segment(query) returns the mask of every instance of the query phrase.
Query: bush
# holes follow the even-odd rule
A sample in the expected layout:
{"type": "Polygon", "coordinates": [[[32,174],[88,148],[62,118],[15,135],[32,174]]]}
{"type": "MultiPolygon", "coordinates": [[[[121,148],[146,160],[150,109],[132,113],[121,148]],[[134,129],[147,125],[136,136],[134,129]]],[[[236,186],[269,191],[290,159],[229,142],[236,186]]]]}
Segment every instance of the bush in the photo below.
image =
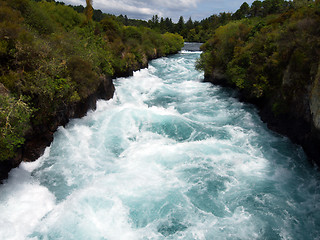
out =
{"type": "Polygon", "coordinates": [[[140,44],[142,40],[142,35],[141,30],[140,30],[136,27],[128,26],[130,27],[124,27],[123,37],[124,41],[128,41],[132,39],[135,39],[136,40],[138,44],[140,44]]]}
{"type": "Polygon", "coordinates": [[[23,100],[22,96],[18,100],[8,95],[0,95],[0,153],[0,161],[2,161],[15,156],[15,150],[23,144],[25,140],[24,135],[30,127],[29,122],[32,111],[28,106],[23,100]]]}
{"type": "Polygon", "coordinates": [[[51,21],[67,30],[68,31],[72,30],[74,27],[79,25],[85,22],[86,20],[85,16],[74,11],[72,7],[66,6],[61,4],[57,4],[53,2],[47,2],[43,1],[39,3],[39,7],[40,7],[42,12],[44,12],[50,17],[51,21]]]}
{"type": "Polygon", "coordinates": [[[97,88],[98,84],[98,77],[96,73],[92,71],[92,67],[90,63],[82,59],[81,57],[77,56],[73,56],[68,60],[67,65],[69,73],[73,82],[75,83],[77,92],[78,92],[80,97],[82,98],[86,98],[87,97],[97,88]]]}

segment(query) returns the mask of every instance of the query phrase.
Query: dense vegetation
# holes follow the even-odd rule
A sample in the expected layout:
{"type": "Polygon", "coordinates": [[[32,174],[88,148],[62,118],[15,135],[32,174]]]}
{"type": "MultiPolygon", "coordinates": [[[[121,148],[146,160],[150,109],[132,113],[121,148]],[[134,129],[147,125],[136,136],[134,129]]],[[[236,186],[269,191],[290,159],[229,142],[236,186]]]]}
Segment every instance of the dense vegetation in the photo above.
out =
{"type": "MultiPolygon", "coordinates": [[[[214,14],[211,16],[200,21],[194,21],[190,18],[186,21],[181,15],[178,22],[174,23],[171,18],[166,17],[166,18],[155,15],[148,21],[137,19],[130,19],[125,15],[120,15],[115,18],[116,21],[121,24],[126,26],[147,27],[152,29],[160,33],[164,33],[168,32],[173,33],[177,33],[183,37],[187,42],[205,42],[211,38],[217,28],[235,20],[239,20],[243,18],[247,18],[266,17],[267,15],[280,13],[291,9],[295,9],[296,6],[306,4],[307,0],[290,1],[278,0],[269,0],[261,1],[255,0],[250,7],[245,1],[235,13],[227,12],[223,12],[218,14],[214,14]]],[[[100,10],[93,10],[93,19],[96,21],[100,21],[112,15],[104,13],[100,10]]],[[[79,5],[77,6],[69,6],[79,13],[85,13],[86,9],[83,5],[79,5]]],[[[63,1],[58,3],[64,5],[63,1]]],[[[35,0],[39,2],[43,0],[35,0]]],[[[54,0],[46,0],[50,2],[54,0]]]]}
{"type": "Polygon", "coordinates": [[[274,115],[285,114],[294,107],[296,113],[304,105],[318,71],[320,51],[320,1],[296,1],[288,3],[283,1],[282,6],[292,6],[288,8],[279,8],[279,13],[259,16],[252,18],[245,17],[239,20],[232,21],[225,25],[218,28],[211,39],[203,45],[203,53],[197,67],[205,71],[206,78],[235,86],[243,92],[247,99],[267,99],[272,105],[274,115]]]}
{"type": "Polygon", "coordinates": [[[116,18],[125,25],[140,26],[147,26],[159,32],[166,32],[177,33],[183,36],[186,41],[193,42],[204,42],[210,39],[217,28],[235,20],[239,20],[243,18],[247,18],[266,17],[267,15],[279,13],[295,8],[296,6],[305,4],[305,1],[295,1],[273,0],[257,1],[259,0],[253,2],[250,7],[245,1],[235,13],[223,12],[218,14],[214,14],[211,16],[200,21],[193,21],[190,17],[187,21],[181,16],[177,23],[173,23],[171,18],[167,18],[159,17],[156,15],[151,18],[148,22],[145,21],[129,19],[125,16],[120,15],[116,18]]]}
{"type": "Polygon", "coordinates": [[[146,65],[148,60],[154,58],[177,52],[183,45],[183,38],[176,34],[169,33],[161,34],[144,27],[124,26],[113,16],[107,15],[99,22],[91,20],[93,14],[92,9],[85,8],[85,14],[79,13],[72,8],[52,1],[12,0],[0,0],[0,131],[0,161],[13,157],[17,148],[24,143],[24,137],[26,133],[37,126],[47,126],[50,130],[50,122],[65,106],[76,103],[86,98],[97,89],[101,76],[120,76],[146,65]]]}

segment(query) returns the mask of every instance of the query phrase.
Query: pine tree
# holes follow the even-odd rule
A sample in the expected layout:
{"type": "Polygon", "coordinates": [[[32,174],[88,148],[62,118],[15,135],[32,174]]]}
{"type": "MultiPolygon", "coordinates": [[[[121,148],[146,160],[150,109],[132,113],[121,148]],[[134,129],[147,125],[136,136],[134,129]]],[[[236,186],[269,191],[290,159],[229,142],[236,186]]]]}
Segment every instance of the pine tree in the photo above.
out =
{"type": "Polygon", "coordinates": [[[183,31],[185,27],[184,19],[183,16],[180,16],[178,23],[176,25],[176,32],[180,34],[181,34],[182,30],[183,31]]]}

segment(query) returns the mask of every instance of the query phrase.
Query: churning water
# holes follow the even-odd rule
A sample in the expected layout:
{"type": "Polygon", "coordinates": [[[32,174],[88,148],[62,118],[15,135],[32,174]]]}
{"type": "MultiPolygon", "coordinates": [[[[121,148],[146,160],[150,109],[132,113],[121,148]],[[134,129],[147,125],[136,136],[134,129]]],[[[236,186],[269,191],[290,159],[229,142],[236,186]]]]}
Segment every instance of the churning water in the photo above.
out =
{"type": "Polygon", "coordinates": [[[116,80],[116,94],[113,100],[98,102],[97,111],[89,112],[85,118],[73,120],[65,127],[59,128],[51,145],[40,159],[33,163],[22,163],[19,168],[12,170],[8,181],[0,187],[0,239],[106,239],[110,240],[165,239],[320,239],[320,174],[308,162],[300,147],[292,144],[289,140],[270,131],[260,120],[254,108],[235,99],[233,92],[201,81],[204,75],[193,69],[199,53],[184,52],[173,56],[152,61],[149,68],[136,72],[133,77],[116,80]]]}

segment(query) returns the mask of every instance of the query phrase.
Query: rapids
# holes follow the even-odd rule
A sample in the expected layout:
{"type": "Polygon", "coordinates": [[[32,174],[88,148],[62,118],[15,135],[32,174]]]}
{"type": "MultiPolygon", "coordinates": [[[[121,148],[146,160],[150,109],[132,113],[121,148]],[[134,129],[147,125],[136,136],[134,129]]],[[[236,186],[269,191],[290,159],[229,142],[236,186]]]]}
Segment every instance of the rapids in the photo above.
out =
{"type": "Polygon", "coordinates": [[[203,74],[193,68],[200,53],[184,51],[176,55],[151,61],[149,68],[136,72],[133,77],[116,79],[116,95],[111,101],[98,101],[96,110],[88,112],[82,119],[74,119],[65,127],[60,127],[54,136],[54,140],[43,156],[33,163],[24,163],[10,172],[9,178],[0,188],[0,239],[68,239],[106,239],[110,240],[169,239],[320,239],[320,174],[307,160],[302,148],[293,144],[287,138],[270,131],[260,119],[255,108],[251,105],[239,102],[234,91],[202,82],[203,74]]]}

